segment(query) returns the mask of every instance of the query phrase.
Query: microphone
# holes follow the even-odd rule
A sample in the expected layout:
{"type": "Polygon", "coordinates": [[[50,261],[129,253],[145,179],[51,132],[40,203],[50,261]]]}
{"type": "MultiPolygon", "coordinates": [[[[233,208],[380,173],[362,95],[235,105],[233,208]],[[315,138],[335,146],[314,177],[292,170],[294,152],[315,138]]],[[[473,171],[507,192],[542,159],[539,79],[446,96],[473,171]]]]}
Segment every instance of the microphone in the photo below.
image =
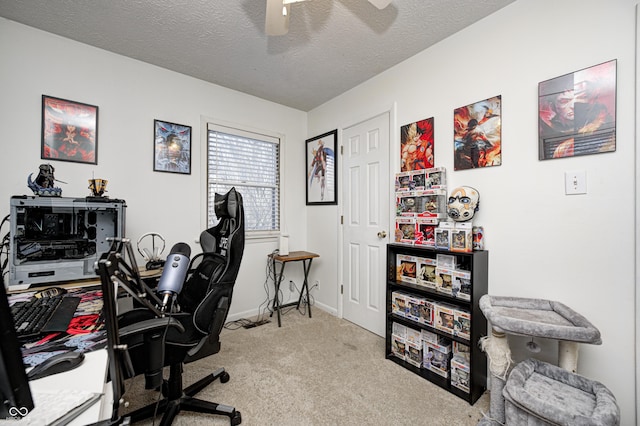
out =
{"type": "Polygon", "coordinates": [[[172,248],[165,262],[163,271],[157,288],[157,292],[164,296],[162,302],[162,306],[161,310],[164,311],[169,303],[169,299],[176,296],[181,292],[189,267],[191,250],[188,244],[180,242],[175,244],[172,248]]]}

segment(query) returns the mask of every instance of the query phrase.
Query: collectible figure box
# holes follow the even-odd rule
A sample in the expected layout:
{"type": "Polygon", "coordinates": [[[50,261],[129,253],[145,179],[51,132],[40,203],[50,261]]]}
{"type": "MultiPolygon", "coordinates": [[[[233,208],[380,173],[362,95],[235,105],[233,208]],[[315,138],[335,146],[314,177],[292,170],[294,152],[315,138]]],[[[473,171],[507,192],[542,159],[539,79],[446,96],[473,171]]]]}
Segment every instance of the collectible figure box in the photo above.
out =
{"type": "Polygon", "coordinates": [[[446,169],[443,167],[433,167],[435,168],[426,169],[425,172],[426,179],[425,184],[425,188],[430,189],[442,189],[446,190],[446,169]]]}
{"type": "Polygon", "coordinates": [[[450,345],[438,345],[427,342],[423,342],[423,367],[446,378],[448,377],[450,367],[449,363],[450,355],[450,345]]]}
{"type": "Polygon", "coordinates": [[[401,338],[406,339],[407,332],[407,328],[406,326],[399,323],[393,322],[392,327],[392,334],[396,336],[401,338]]]}
{"type": "Polygon", "coordinates": [[[417,170],[409,171],[410,178],[412,189],[417,190],[424,190],[426,182],[425,170],[423,169],[421,170],[417,170]]]}
{"type": "Polygon", "coordinates": [[[398,292],[392,292],[392,313],[402,317],[406,317],[406,297],[407,297],[404,293],[398,292]]]}
{"type": "Polygon", "coordinates": [[[412,191],[410,192],[402,193],[398,193],[398,196],[396,198],[396,216],[402,216],[413,217],[417,216],[419,208],[417,203],[421,201],[419,198],[414,196],[412,191]]]}
{"type": "Polygon", "coordinates": [[[420,314],[418,318],[418,322],[431,326],[433,326],[433,320],[435,305],[432,301],[426,299],[422,299],[420,306],[420,314]]]}
{"type": "Polygon", "coordinates": [[[460,299],[469,301],[471,298],[471,274],[469,271],[455,270],[453,272],[453,286],[452,290],[453,296],[460,299]]]}
{"type": "Polygon", "coordinates": [[[411,364],[420,367],[423,361],[422,346],[421,342],[415,343],[406,342],[405,360],[411,364]]]}
{"type": "Polygon", "coordinates": [[[406,327],[406,336],[405,340],[409,343],[416,344],[421,344],[422,340],[422,338],[421,331],[416,330],[410,327],[406,327]]]}
{"type": "Polygon", "coordinates": [[[472,223],[456,223],[454,228],[451,232],[451,246],[450,250],[457,252],[473,252],[473,238],[472,223]]]}
{"type": "Polygon", "coordinates": [[[393,355],[401,359],[405,360],[406,343],[405,339],[398,336],[392,335],[391,338],[391,351],[393,355]]]}
{"type": "Polygon", "coordinates": [[[416,237],[416,222],[415,218],[409,217],[396,217],[395,241],[399,243],[414,244],[416,237]]]}
{"type": "Polygon", "coordinates": [[[411,295],[407,295],[407,308],[406,317],[414,321],[418,322],[420,317],[421,311],[421,306],[422,298],[411,295]]]}
{"type": "Polygon", "coordinates": [[[470,391],[469,387],[470,369],[468,365],[460,362],[453,357],[450,362],[451,372],[451,385],[456,387],[468,393],[470,391]]]}
{"type": "Polygon", "coordinates": [[[447,195],[444,190],[425,190],[419,191],[415,190],[413,194],[415,198],[416,211],[416,215],[420,217],[443,219],[447,217],[446,206],[447,195]]]}
{"type": "Polygon", "coordinates": [[[438,249],[449,250],[451,241],[451,232],[453,229],[453,224],[450,222],[440,222],[438,226],[435,231],[435,237],[436,239],[435,244],[435,248],[438,249]]]}
{"type": "Polygon", "coordinates": [[[439,330],[443,331],[447,333],[454,334],[455,330],[454,307],[450,305],[444,304],[437,304],[435,311],[435,327],[439,330]]]}
{"type": "Polygon", "coordinates": [[[436,263],[438,267],[451,270],[455,269],[456,265],[456,260],[454,255],[438,254],[437,253],[436,259],[436,263]]]}
{"type": "Polygon", "coordinates": [[[469,346],[456,341],[454,340],[452,349],[453,351],[453,358],[457,360],[458,362],[469,365],[470,359],[470,348],[469,346]]]}
{"type": "Polygon", "coordinates": [[[453,295],[453,271],[449,269],[438,267],[436,267],[436,290],[441,293],[449,295],[453,295]]]}
{"type": "Polygon", "coordinates": [[[418,258],[418,267],[417,284],[426,287],[435,289],[436,285],[436,260],[429,258],[418,258]]]}
{"type": "Polygon", "coordinates": [[[484,228],[481,226],[474,226],[472,227],[473,239],[473,250],[483,250],[485,249],[484,238],[484,228]]]}
{"type": "Polygon", "coordinates": [[[398,192],[411,191],[411,178],[409,172],[402,172],[396,174],[395,185],[395,191],[398,192]]]}
{"type": "Polygon", "coordinates": [[[438,222],[438,218],[429,218],[417,217],[416,220],[416,227],[415,244],[418,245],[433,247],[435,246],[435,231],[437,227],[438,222]]]}
{"type": "Polygon", "coordinates": [[[423,342],[428,342],[437,345],[441,345],[445,346],[450,343],[450,340],[445,337],[427,330],[423,329],[421,332],[421,338],[423,342]]]}
{"type": "Polygon", "coordinates": [[[396,258],[397,263],[396,266],[396,280],[399,281],[411,283],[416,284],[417,278],[417,257],[408,255],[399,254],[396,258]]]}
{"type": "Polygon", "coordinates": [[[471,315],[468,311],[457,308],[453,311],[454,317],[454,326],[455,334],[459,337],[469,340],[470,339],[471,325],[471,315]]]}

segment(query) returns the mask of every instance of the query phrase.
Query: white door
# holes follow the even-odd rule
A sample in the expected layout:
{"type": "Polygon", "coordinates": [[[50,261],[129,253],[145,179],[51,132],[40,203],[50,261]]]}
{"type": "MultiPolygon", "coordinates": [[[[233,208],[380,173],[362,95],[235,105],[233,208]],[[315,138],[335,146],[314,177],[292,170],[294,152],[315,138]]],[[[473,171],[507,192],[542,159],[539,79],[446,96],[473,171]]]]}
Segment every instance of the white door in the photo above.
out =
{"type": "Polygon", "coordinates": [[[343,149],[342,161],[343,165],[343,269],[342,273],[343,287],[343,318],[381,336],[385,334],[386,245],[390,236],[389,223],[390,184],[389,159],[390,154],[389,145],[390,113],[387,112],[366,121],[344,129],[342,133],[343,149]]]}

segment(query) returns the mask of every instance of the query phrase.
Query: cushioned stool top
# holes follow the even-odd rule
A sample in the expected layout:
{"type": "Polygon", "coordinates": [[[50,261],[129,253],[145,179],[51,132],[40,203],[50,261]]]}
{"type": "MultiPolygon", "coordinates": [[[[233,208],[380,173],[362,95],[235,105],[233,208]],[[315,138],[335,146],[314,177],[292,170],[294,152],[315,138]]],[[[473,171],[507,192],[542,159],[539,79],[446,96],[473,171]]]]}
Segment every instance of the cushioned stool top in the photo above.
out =
{"type": "Polygon", "coordinates": [[[553,424],[568,425],[619,425],[619,409],[612,393],[602,384],[558,367],[535,359],[528,359],[516,365],[510,374],[503,391],[505,399],[521,409],[553,424]]]}

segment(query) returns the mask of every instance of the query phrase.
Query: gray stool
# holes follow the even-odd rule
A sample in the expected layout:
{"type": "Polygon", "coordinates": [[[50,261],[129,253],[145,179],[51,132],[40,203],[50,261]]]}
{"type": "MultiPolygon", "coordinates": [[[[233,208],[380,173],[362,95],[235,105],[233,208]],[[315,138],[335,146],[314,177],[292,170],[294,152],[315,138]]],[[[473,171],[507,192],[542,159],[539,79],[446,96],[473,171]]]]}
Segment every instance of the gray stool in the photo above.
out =
{"type": "Polygon", "coordinates": [[[585,425],[617,426],[620,422],[619,408],[612,393],[602,384],[553,365],[534,359],[528,359],[515,366],[507,379],[503,392],[505,400],[505,419],[507,425],[529,426],[550,425],[585,425]]]}

